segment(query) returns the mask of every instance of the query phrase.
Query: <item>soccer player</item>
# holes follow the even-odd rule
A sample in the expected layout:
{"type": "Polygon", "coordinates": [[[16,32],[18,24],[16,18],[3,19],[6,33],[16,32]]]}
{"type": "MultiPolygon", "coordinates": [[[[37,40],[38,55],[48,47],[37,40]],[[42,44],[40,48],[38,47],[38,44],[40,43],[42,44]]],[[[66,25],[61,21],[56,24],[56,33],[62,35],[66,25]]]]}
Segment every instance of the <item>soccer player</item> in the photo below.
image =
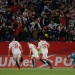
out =
{"type": "Polygon", "coordinates": [[[29,42],[27,42],[27,44],[29,47],[30,51],[29,56],[31,56],[31,57],[33,68],[35,67],[34,58],[38,59],[40,61],[45,64],[45,62],[41,59],[40,58],[38,54],[38,52],[37,47],[33,44],[29,42]]]}
{"type": "Polygon", "coordinates": [[[72,61],[72,67],[75,68],[75,51],[73,54],[72,52],[69,56],[68,54],[66,58],[68,59],[71,59],[72,61]]]}
{"type": "Polygon", "coordinates": [[[9,43],[8,56],[10,55],[10,51],[12,51],[13,57],[16,62],[16,64],[18,68],[19,71],[20,69],[19,60],[20,62],[24,62],[23,61],[22,55],[23,51],[21,44],[17,41],[16,42],[14,37],[12,37],[11,40],[13,40],[9,43]]]}
{"type": "Polygon", "coordinates": [[[50,67],[51,70],[52,68],[52,66],[50,61],[49,60],[47,54],[48,56],[48,49],[50,45],[48,42],[44,41],[42,37],[39,37],[38,48],[39,51],[41,48],[42,54],[42,59],[46,61],[46,64],[47,62],[50,67]]]}

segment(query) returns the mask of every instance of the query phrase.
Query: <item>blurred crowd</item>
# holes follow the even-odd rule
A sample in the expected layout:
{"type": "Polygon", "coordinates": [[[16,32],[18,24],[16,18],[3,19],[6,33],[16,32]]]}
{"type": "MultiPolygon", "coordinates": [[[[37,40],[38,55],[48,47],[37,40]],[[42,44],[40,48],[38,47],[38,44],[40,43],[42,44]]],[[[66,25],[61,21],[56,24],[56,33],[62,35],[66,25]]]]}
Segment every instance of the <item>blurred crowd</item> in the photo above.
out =
{"type": "Polygon", "coordinates": [[[0,0],[0,41],[10,41],[13,36],[15,37],[17,41],[38,41],[39,36],[42,36],[45,40],[50,41],[75,41],[75,0],[0,0]]]}

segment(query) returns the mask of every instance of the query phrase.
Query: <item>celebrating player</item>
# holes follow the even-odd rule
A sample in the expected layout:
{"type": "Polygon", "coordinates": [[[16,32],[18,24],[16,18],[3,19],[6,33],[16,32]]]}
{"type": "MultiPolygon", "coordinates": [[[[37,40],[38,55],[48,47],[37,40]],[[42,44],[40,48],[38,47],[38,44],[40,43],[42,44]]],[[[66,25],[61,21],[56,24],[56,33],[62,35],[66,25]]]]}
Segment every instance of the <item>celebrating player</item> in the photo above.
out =
{"type": "Polygon", "coordinates": [[[34,58],[38,59],[40,61],[45,64],[45,62],[41,59],[40,58],[38,54],[38,53],[37,49],[35,45],[29,42],[26,44],[28,44],[30,51],[29,56],[31,56],[31,60],[32,60],[33,67],[35,67],[34,60],[34,58]]]}
{"type": "Polygon", "coordinates": [[[49,43],[41,39],[44,39],[41,37],[39,37],[38,47],[38,51],[40,48],[42,52],[42,59],[46,61],[50,67],[51,70],[52,68],[51,62],[48,60],[48,55],[47,57],[48,53],[48,49],[50,45],[49,43]]]}
{"type": "Polygon", "coordinates": [[[12,38],[11,40],[13,40],[9,43],[8,56],[10,55],[10,51],[12,51],[13,56],[15,61],[16,61],[16,64],[18,68],[18,70],[20,70],[20,66],[18,62],[19,59],[21,63],[23,60],[22,56],[23,50],[19,42],[14,40],[16,39],[13,37],[12,38]]]}
{"type": "Polygon", "coordinates": [[[68,54],[66,58],[68,59],[72,59],[72,67],[75,68],[74,64],[75,66],[75,51],[73,54],[72,52],[69,56],[68,54]]]}

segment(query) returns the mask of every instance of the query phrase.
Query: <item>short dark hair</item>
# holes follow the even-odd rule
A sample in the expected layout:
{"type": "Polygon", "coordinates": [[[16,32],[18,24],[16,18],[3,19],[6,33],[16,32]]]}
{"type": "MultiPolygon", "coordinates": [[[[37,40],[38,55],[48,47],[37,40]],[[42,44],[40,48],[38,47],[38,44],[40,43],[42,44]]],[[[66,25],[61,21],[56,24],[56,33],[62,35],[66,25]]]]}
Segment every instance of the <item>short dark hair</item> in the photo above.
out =
{"type": "Polygon", "coordinates": [[[39,40],[43,40],[43,37],[41,36],[40,35],[39,40]]]}
{"type": "Polygon", "coordinates": [[[15,37],[11,37],[10,41],[11,40],[12,42],[14,38],[15,40],[15,37]]]}

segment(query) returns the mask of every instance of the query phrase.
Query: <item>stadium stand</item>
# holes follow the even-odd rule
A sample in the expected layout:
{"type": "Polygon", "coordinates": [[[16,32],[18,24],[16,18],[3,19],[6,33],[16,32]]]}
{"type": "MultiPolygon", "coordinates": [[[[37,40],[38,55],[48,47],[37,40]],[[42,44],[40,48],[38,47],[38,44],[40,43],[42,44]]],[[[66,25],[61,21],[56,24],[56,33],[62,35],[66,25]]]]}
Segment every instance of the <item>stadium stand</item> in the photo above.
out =
{"type": "Polygon", "coordinates": [[[15,37],[17,41],[30,41],[35,42],[33,41],[38,41],[38,37],[41,36],[43,36],[45,40],[50,41],[74,41],[75,39],[75,0],[0,0],[0,41],[10,41],[10,39],[13,35],[15,37]]]}

